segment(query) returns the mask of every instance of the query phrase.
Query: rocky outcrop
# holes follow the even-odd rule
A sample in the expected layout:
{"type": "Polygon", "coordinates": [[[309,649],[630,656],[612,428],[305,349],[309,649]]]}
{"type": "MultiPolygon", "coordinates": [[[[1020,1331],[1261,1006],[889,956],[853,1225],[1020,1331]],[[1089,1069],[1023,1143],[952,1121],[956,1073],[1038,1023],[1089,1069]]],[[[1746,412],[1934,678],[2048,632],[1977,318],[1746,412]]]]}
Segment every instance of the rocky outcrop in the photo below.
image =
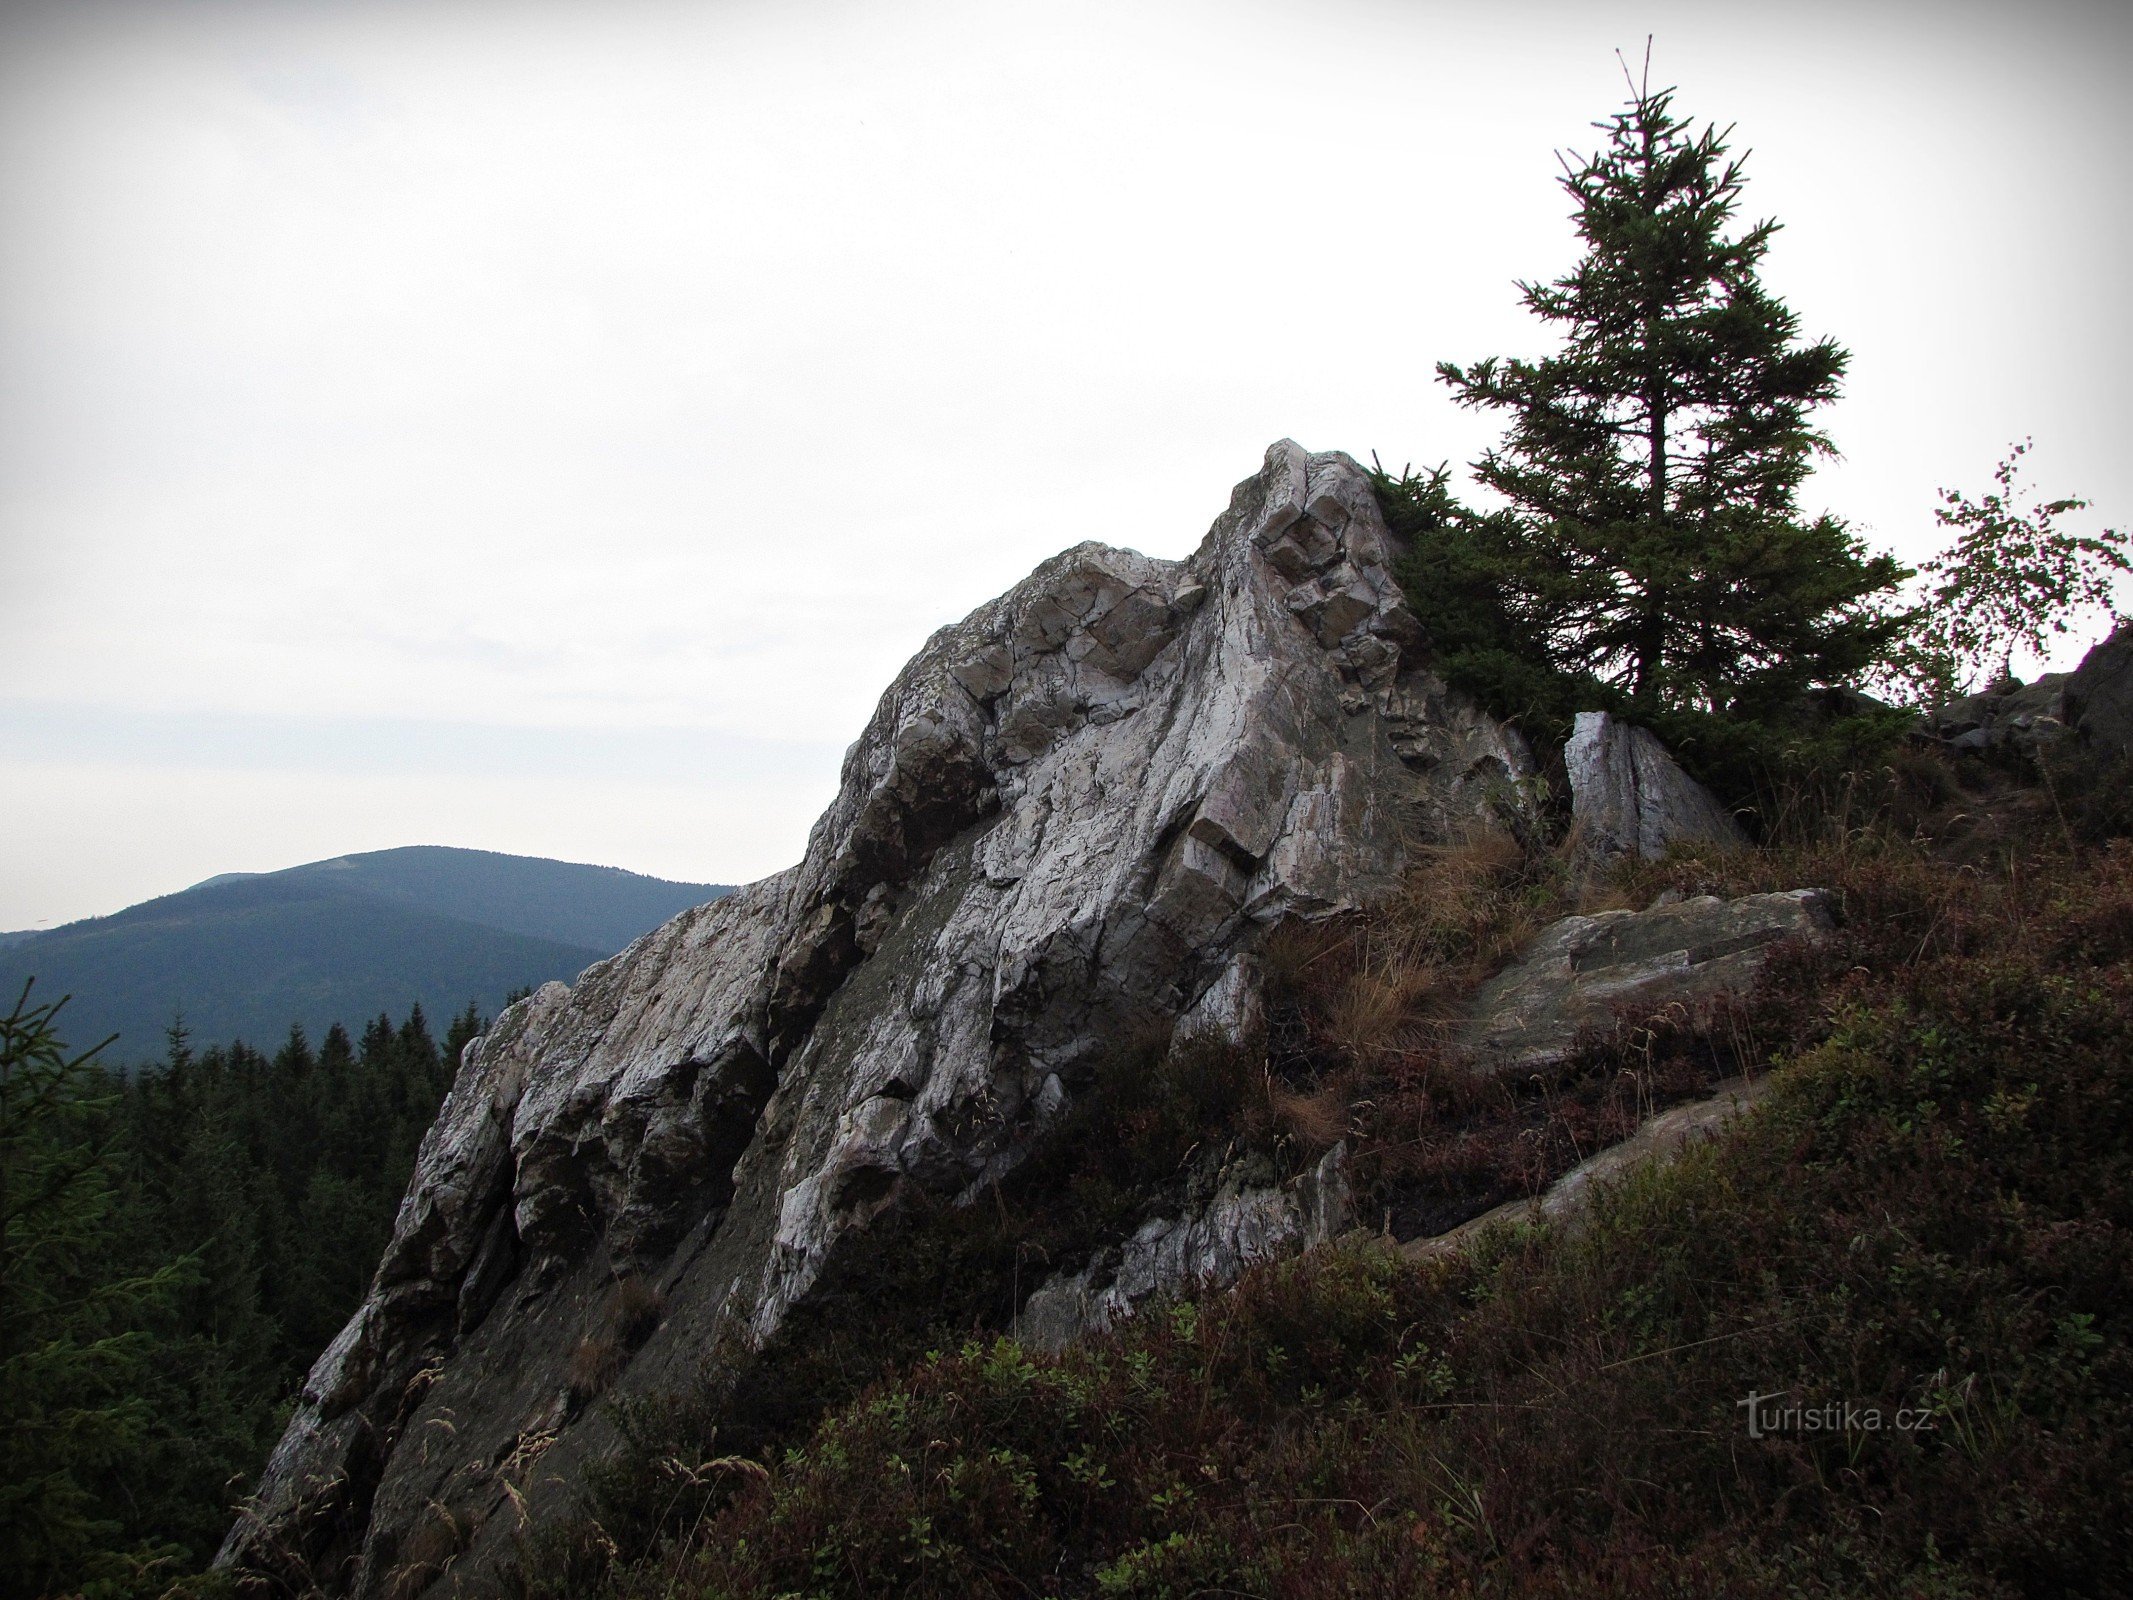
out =
{"type": "MultiPolygon", "coordinates": [[[[411,1596],[446,1569],[476,1580],[509,1554],[517,1527],[557,1512],[584,1460],[613,1441],[608,1397],[655,1395],[693,1383],[708,1358],[744,1363],[875,1221],[919,1195],[966,1202],[1021,1159],[1121,1040],[1252,1026],[1252,949],[1270,924],[1358,907],[1396,881],[1411,846],[1463,835],[1477,817],[1520,805],[1532,765],[1518,737],[1455,696],[1417,663],[1422,634],[1389,573],[1393,552],[1366,476],[1350,459],[1275,445],[1191,558],[1171,563],[1092,543],[1054,557],[1008,594],[934,636],[891,685],[844,764],[839,791],[796,867],[680,917],[567,986],[548,984],[473,1045],[424,1148],[368,1299],[316,1365],[224,1564],[339,1594],[411,1596]]],[[[1202,1213],[1168,1220],[1121,1245],[1083,1320],[1109,1316],[1150,1285],[1213,1274],[1327,1227],[1327,1190],[1241,1182],[1202,1213]]]]}
{"type": "Polygon", "coordinates": [[[2009,677],[1977,693],[1948,702],[1930,716],[1927,727],[1932,737],[1956,751],[1980,752],[2010,748],[2029,756],[2074,734],[2085,747],[2111,758],[2133,754],[2133,623],[2122,623],[2088,652],[2072,673],[2045,673],[2029,684],[2009,677]]]}
{"type": "Polygon", "coordinates": [[[1345,1143],[1332,1148],[1313,1169],[1284,1184],[1244,1184],[1232,1176],[1204,1206],[1178,1218],[1154,1217],[1120,1245],[1105,1251],[1083,1271],[1050,1279],[1029,1297],[1013,1331],[1024,1342],[1052,1351],[1115,1325],[1149,1302],[1176,1297],[1206,1285],[1231,1283],[1251,1264],[1328,1242],[1349,1226],[1352,1203],[1346,1176],[1345,1143]]]}
{"type": "Polygon", "coordinates": [[[1600,712],[1578,713],[1564,756],[1572,798],[1573,823],[1582,849],[1601,858],[1632,854],[1645,858],[1660,858],[1676,843],[1713,842],[1736,845],[1745,841],[1738,824],[1702,786],[1684,773],[1655,735],[1600,712]]]}
{"type": "Polygon", "coordinates": [[[2071,676],[2065,689],[2073,718],[2082,736],[2093,747],[2116,756],[2133,755],[2133,622],[2120,623],[2110,636],[2090,650],[2071,676]]]}
{"type": "Polygon", "coordinates": [[[1655,906],[1642,912],[1614,911],[1562,919],[1539,934],[1515,962],[1479,991],[1460,1041],[1474,1070],[1493,1075],[1524,1075],[1563,1062],[1586,1032],[1613,1030],[1627,1017],[1695,1016],[1723,998],[1751,990],[1776,943],[1789,939],[1818,940],[1833,926],[1826,896],[1819,890],[1805,889],[1726,900],[1707,895],[1655,906]]]}
{"type": "Polygon", "coordinates": [[[2051,672],[2028,684],[2010,678],[1981,692],[1954,700],[1939,708],[1929,720],[1933,736],[1955,751],[1978,752],[2006,747],[2033,754],[2040,742],[2049,742],[2069,733],[2073,721],[2067,690],[2070,674],[2051,672]]]}

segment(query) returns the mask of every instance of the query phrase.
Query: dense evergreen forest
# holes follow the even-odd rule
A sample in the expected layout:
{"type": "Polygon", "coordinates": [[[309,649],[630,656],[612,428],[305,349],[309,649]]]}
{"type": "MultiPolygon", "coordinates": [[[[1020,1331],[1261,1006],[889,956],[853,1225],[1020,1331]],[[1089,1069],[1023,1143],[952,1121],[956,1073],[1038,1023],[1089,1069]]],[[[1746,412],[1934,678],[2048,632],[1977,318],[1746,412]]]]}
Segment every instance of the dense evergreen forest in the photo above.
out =
{"type": "Polygon", "coordinates": [[[261,1467],[308,1367],[358,1304],[388,1235],[419,1144],[450,1082],[461,1048],[486,1025],[473,1006],[450,1023],[440,1046],[419,1006],[397,1025],[381,1014],[354,1038],[338,1024],[315,1046],[296,1029],[271,1056],[242,1043],[194,1051],[182,1027],[172,1027],[163,1062],[128,1072],[66,1048],[64,1007],[28,991],[0,1023],[0,1163],[4,1163],[4,1211],[0,1211],[0,1421],[8,1445],[0,1469],[0,1596],[155,1594],[204,1567],[227,1528],[231,1506],[261,1467]]]}

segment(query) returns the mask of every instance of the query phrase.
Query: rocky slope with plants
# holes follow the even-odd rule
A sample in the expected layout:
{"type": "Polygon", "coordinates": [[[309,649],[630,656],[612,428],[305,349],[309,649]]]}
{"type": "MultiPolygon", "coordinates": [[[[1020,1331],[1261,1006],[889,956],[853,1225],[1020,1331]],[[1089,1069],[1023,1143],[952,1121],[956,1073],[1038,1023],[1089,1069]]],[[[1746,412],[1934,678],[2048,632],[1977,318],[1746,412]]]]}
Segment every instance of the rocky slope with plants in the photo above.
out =
{"type": "MultiPolygon", "coordinates": [[[[1446,844],[1530,809],[1531,758],[1517,734],[1447,692],[1416,660],[1417,628],[1390,570],[1395,555],[1368,478],[1352,461],[1280,442],[1188,560],[1165,563],[1092,543],[1053,559],[1004,597],[935,636],[884,695],[799,866],[673,921],[568,987],[549,984],[471,1047],[419,1165],[370,1297],[317,1364],[225,1563],[292,1584],[367,1595],[485,1571],[516,1555],[515,1532],[560,1510],[578,1469],[615,1442],[614,1419],[632,1400],[743,1371],[845,1261],[879,1249],[896,1214],[924,1206],[979,1207],[1107,1071],[1240,1035],[1258,1002],[1257,951],[1269,928],[1353,911],[1392,892],[1417,848],[1446,844]]],[[[1242,1157],[1202,1173],[1207,1185],[1264,1209],[1283,1175],[1242,1157]]],[[[1169,1272],[1185,1277],[1254,1252],[1184,1230],[1169,1272]]]]}
{"type": "MultiPolygon", "coordinates": [[[[2068,1455],[2067,1406],[2115,1406],[2124,1343],[2103,1309],[2124,1265],[2112,1105],[2037,1055],[2054,1039],[2090,1068],[2113,1048],[2125,902],[2110,643],[2039,737],[1976,751],[1920,728],[1869,774],[1792,773],[1756,844],[1646,731],[1593,715],[1542,755],[1430,673],[1371,480],[1349,460],[1280,443],[1186,562],[1082,545],[930,642],[886,693],[800,866],[677,919],[568,988],[548,986],[468,1048],[366,1302],[321,1359],[222,1564],[252,1587],[407,1599],[423,1593],[1338,1593],[1428,1577],[1536,1593],[1559,1557],[1634,1592],[1655,1583],[1791,1593],[1805,1580],[1793,1548],[1727,1522],[1797,1498],[1796,1533],[1857,1592],[1931,1568],[1961,1528],[1918,1497],[1983,1494],[1992,1472],[1911,1438],[1879,1465],[1888,1495],[1798,1488],[1831,1464],[1798,1440],[1743,1469],[1737,1447],[1643,1460],[1658,1497],[1593,1496],[1599,1420],[1716,1435],[1721,1378],[1860,1393],[2028,1453],[2086,1515],[2115,1514],[2112,1485],[2068,1455]],[[2096,1214],[2011,1145],[1947,1179],[1971,1197],[2002,1183],[2036,1214],[1995,1235],[1972,1215],[1928,1255],[1989,1298],[1958,1303],[1817,1266],[1820,1222],[1873,1204],[1886,1128],[1838,1115],[1851,1090],[1886,1098],[1936,1034],[1940,981],[1968,985],[1959,1106],[1925,1089],[1891,1150],[1940,1119],[2085,1118],[2050,1159],[2100,1186],[2096,1214]],[[1712,1151],[1719,1134],[1791,1141],[1835,1115],[1835,1133],[1807,1167],[1712,1151]],[[2058,1296],[2054,1321],[1986,1328],[1998,1293],[2058,1296]],[[1505,1367],[1519,1339],[1518,1305],[1566,1348],[1505,1367]],[[1682,1208],[1724,1220],[1692,1268],[1682,1208]],[[1796,1306],[1819,1331],[1769,1338],[1796,1306]],[[1723,1456],[1742,1487],[1705,1482],[1723,1456]]],[[[2006,1593],[2024,1559],[2056,1574],[2106,1571],[2113,1539],[2042,1514],[1983,1522],[1950,1593],[2006,1593]]],[[[1927,1184],[1854,1239],[1900,1279],[1941,1191],[1927,1184]]]]}

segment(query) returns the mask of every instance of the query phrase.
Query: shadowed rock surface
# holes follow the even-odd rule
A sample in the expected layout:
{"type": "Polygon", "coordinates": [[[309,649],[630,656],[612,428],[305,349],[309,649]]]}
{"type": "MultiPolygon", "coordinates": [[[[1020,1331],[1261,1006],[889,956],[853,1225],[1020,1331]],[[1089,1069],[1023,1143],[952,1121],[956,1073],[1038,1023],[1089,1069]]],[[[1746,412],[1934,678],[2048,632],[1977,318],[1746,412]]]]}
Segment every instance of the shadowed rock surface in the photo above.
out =
{"type": "MultiPolygon", "coordinates": [[[[1279,919],[1334,914],[1372,901],[1397,881],[1412,846],[1458,838],[1477,818],[1519,806],[1532,765],[1522,742],[1417,665],[1420,630],[1391,577],[1389,538],[1365,475],[1351,460],[1279,443],[1191,557],[1175,563],[1085,543],[930,641],[883,695],[798,866],[675,919],[615,957],[512,1008],[472,1047],[424,1148],[370,1296],[316,1366],[223,1565],[336,1594],[412,1596],[441,1575],[476,1581],[512,1556],[519,1526],[561,1513],[585,1461],[613,1444],[612,1401],[688,1388],[710,1359],[745,1363],[844,1252],[869,1249],[869,1224],[921,1193],[966,1202],[1015,1165],[1122,1039],[1250,1027],[1257,1003],[1249,952],[1279,919]],[[620,1311],[622,1281],[661,1318],[620,1311]]],[[[1215,1272],[1335,1226],[1337,1166],[1300,1186],[1238,1181],[1207,1210],[1122,1241],[1096,1294],[1131,1302],[1140,1283],[1215,1272]]]]}
{"type": "Polygon", "coordinates": [[[2093,746],[2118,755],[2133,754],[2133,621],[2120,624],[2110,636],[2090,650],[2068,680],[2067,691],[2076,727],[2093,746]]]}
{"type": "Polygon", "coordinates": [[[1152,1218],[1120,1245],[1110,1248],[1082,1272],[1054,1277],[1030,1296],[1015,1324],[1014,1335],[1032,1345],[1055,1352],[1084,1337],[1108,1329],[1149,1302],[1192,1291],[1200,1285],[1232,1283],[1250,1264],[1331,1241],[1349,1226],[1352,1207],[1346,1176],[1346,1144],[1339,1144],[1311,1170],[1283,1184],[1226,1182],[1205,1206],[1179,1218],[1152,1218]]]}
{"type": "Polygon", "coordinates": [[[1573,817],[1583,849],[1602,858],[1630,854],[1649,859],[1661,858],[1673,844],[1712,841],[1733,845],[1746,842],[1737,822],[1703,787],[1681,770],[1656,736],[1601,712],[1578,713],[1564,756],[1572,797],[1573,817]]]}
{"type": "Polygon", "coordinates": [[[1832,924],[1822,891],[1805,889],[1726,900],[1704,895],[1637,912],[1615,911],[1562,919],[1539,934],[1515,962],[1478,992],[1462,1041],[1476,1070],[1496,1075],[1530,1072],[1565,1060],[1583,1030],[1612,1028],[1624,1015],[1656,1016],[1677,1007],[1700,1010],[1719,998],[1751,989],[1775,943],[1791,938],[1818,939],[1832,924]]]}
{"type": "Polygon", "coordinates": [[[2008,746],[2033,754],[2039,742],[2047,742],[2068,733],[2073,719],[2067,691],[2070,673],[2048,673],[2028,685],[2015,679],[1947,703],[1931,717],[1932,734],[1957,751],[1982,751],[2008,746]]]}
{"type": "Polygon", "coordinates": [[[1932,735],[1954,749],[1980,752],[2008,746],[2028,754],[2073,732],[2085,745],[2107,756],[2133,755],[2133,623],[2122,623],[2105,639],[2090,649],[2073,672],[2047,673],[2027,684],[2011,679],[1945,704],[1928,719],[1932,735]]]}
{"type": "Polygon", "coordinates": [[[1768,1073],[1754,1078],[1733,1078],[1714,1085],[1706,1096],[1668,1109],[1647,1119],[1631,1137],[1588,1158],[1532,1199],[1510,1201],[1441,1234],[1410,1241],[1398,1247],[1408,1259],[1427,1260],[1465,1248],[1484,1229],[1505,1223],[1572,1225],[1585,1216],[1598,1192],[1643,1165],[1670,1160],[1700,1140],[1717,1137],[1727,1124],[1754,1108],[1764,1097],[1774,1078],[1768,1073]]]}

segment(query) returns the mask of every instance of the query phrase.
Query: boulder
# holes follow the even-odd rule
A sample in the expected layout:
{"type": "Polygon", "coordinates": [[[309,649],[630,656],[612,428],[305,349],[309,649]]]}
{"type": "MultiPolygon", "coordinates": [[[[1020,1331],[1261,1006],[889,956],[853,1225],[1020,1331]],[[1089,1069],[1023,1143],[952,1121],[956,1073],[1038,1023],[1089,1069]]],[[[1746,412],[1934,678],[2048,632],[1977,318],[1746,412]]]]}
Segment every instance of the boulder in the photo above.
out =
{"type": "Polygon", "coordinates": [[[1676,843],[1715,842],[1734,845],[1745,841],[1738,824],[1701,785],[1684,773],[1659,740],[1647,730],[1626,724],[1604,712],[1578,713],[1564,756],[1572,797],[1573,824],[1583,849],[1601,858],[1632,854],[1645,858],[1660,858],[1676,843]]]}
{"type": "Polygon", "coordinates": [[[2118,756],[2133,755],[2133,622],[2120,623],[2109,637],[2091,649],[2065,683],[2065,691],[2072,717],[2085,741],[2093,748],[2118,756]]]}
{"type": "MultiPolygon", "coordinates": [[[[1526,802],[1533,763],[1519,738],[1427,672],[1368,475],[1351,460],[1278,442],[1189,558],[1170,562],[1091,542],[1052,558],[1007,594],[936,634],[890,685],[844,763],[839,790],[796,866],[674,920],[568,985],[548,984],[470,1046],[417,1165],[368,1297],[310,1373],[249,1511],[224,1544],[220,1564],[300,1589],[408,1600],[436,1581],[482,1586],[513,1556],[517,1530],[564,1512],[584,1464],[614,1444],[613,1405],[690,1388],[712,1362],[744,1366],[846,1253],[868,1251],[875,1223],[914,1202],[968,1204],[1023,1159],[1121,1040],[1249,1032],[1257,1012],[1252,951],[1276,922],[1348,912],[1388,891],[1416,845],[1450,841],[1526,802]],[[660,1320],[617,1341],[618,1275],[660,1320]],[[573,1374],[573,1350],[601,1350],[602,1393],[573,1374]]],[[[1309,1238],[1325,1205],[1289,1186],[1238,1182],[1225,1200],[1124,1243],[1086,1323],[1163,1285],[1230,1273],[1251,1256],[1309,1238]]]]}
{"type": "Polygon", "coordinates": [[[2067,733],[2073,720],[2068,691],[2070,674],[2051,672],[2026,685],[2021,680],[2008,678],[1981,692],[1948,702],[1930,716],[1931,735],[1955,751],[1978,752],[2009,747],[2033,754],[2040,742],[2051,742],[2067,733]]]}
{"type": "Polygon", "coordinates": [[[1821,890],[1804,889],[1724,900],[1712,895],[1683,899],[1638,912],[1614,911],[1564,918],[1541,932],[1512,964],[1480,989],[1459,1040],[1474,1070],[1491,1075],[1524,1075],[1563,1063],[1587,1031],[1610,1031],[1635,1018],[1705,1011],[1716,1001],[1751,990],[1776,943],[1789,939],[1820,939],[1833,926],[1827,898],[1821,890]]]}

